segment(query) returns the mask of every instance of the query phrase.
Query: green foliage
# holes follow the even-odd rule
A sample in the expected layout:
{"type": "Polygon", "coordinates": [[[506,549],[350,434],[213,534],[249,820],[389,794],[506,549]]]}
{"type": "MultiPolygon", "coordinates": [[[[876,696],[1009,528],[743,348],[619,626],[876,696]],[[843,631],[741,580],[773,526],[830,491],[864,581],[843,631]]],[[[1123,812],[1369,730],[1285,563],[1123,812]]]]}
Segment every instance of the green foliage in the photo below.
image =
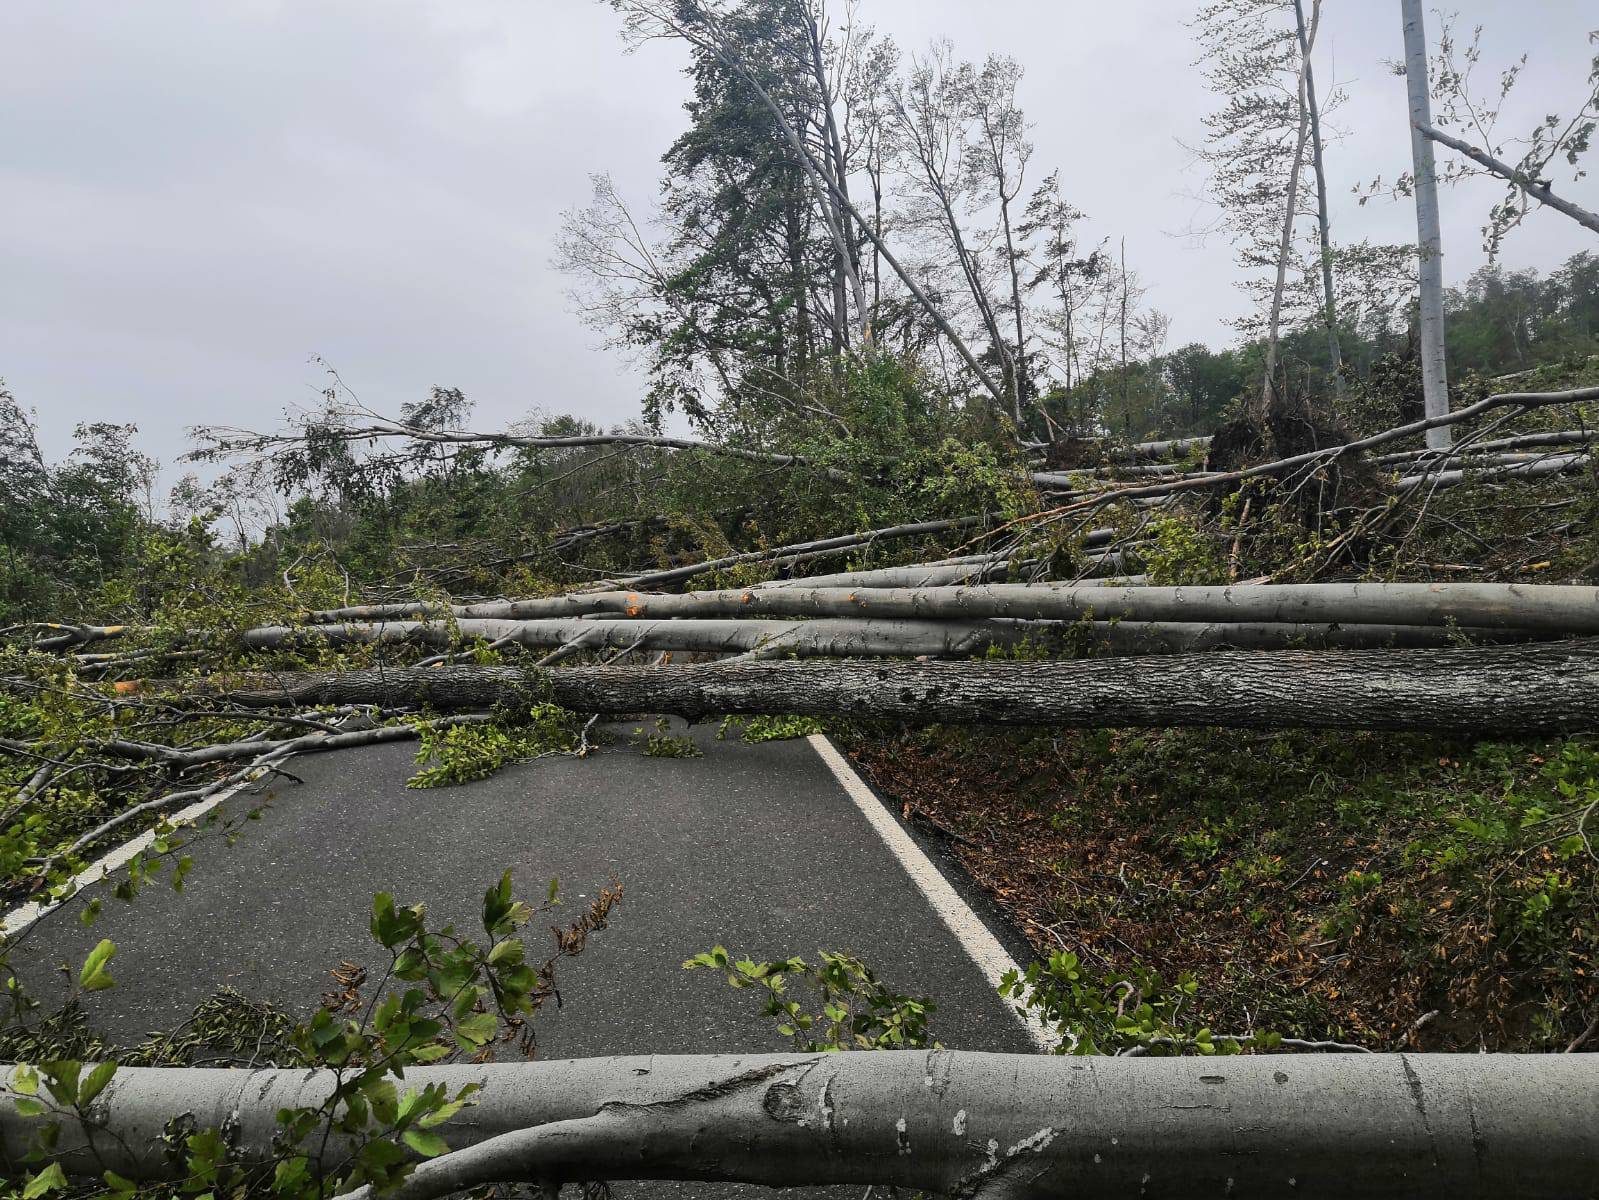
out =
{"type": "Polygon", "coordinates": [[[762,714],[748,717],[727,717],[718,730],[718,738],[722,738],[730,728],[739,727],[741,739],[748,743],[795,739],[823,733],[825,728],[817,718],[793,715],[762,714]]]}
{"type": "MultiPolygon", "coordinates": [[[[657,719],[656,728],[645,737],[645,756],[664,758],[694,758],[704,756],[702,752],[690,736],[670,734],[670,724],[665,717],[657,719]]],[[[635,731],[636,736],[645,732],[641,729],[635,731]]]]}
{"type": "Polygon", "coordinates": [[[1141,551],[1151,583],[1165,586],[1215,584],[1227,582],[1227,568],[1218,541],[1188,514],[1152,518],[1147,527],[1148,544],[1141,551]]]}
{"type": "Polygon", "coordinates": [[[1238,1054],[1246,1046],[1267,1050],[1281,1043],[1274,1034],[1253,1034],[1245,1038],[1219,1037],[1190,1014],[1198,985],[1186,972],[1168,984],[1156,972],[1139,967],[1119,972],[1091,973],[1073,952],[1059,951],[1043,962],[1035,961],[1023,971],[1008,971],[1000,984],[1001,995],[1014,1001],[1019,1011],[1038,1020],[1059,1039],[1055,1053],[1080,1055],[1140,1053],[1157,1054],[1238,1054]]]}
{"type": "MultiPolygon", "coordinates": [[[[31,1169],[20,1179],[23,1196],[42,1196],[67,1186],[52,1153],[69,1127],[94,1123],[93,1105],[124,1063],[186,1063],[200,1046],[255,1063],[265,1048],[275,1061],[336,1070],[336,1084],[321,1105],[279,1109],[275,1157],[268,1163],[246,1163],[235,1154],[225,1131],[198,1127],[176,1115],[163,1133],[183,1174],[170,1190],[175,1197],[263,1195],[278,1200],[320,1200],[366,1184],[387,1191],[403,1181],[418,1161],[448,1152],[443,1125],[472,1103],[480,1085],[407,1087],[406,1068],[468,1056],[482,1062],[505,1044],[530,1057],[536,1047],[530,1021],[555,992],[554,964],[582,952],[592,931],[604,928],[621,887],[605,888],[576,920],[555,932],[555,951],[540,965],[531,960],[519,931],[560,904],[554,880],[541,907],[516,898],[509,870],[483,896],[480,939],[430,924],[423,904],[400,906],[386,893],[375,896],[368,928],[388,960],[377,981],[356,968],[334,973],[340,986],[308,1020],[298,1025],[225,991],[200,1007],[178,1037],[166,1036],[89,1068],[83,1057],[39,1057],[12,1073],[7,1101],[37,1124],[22,1159],[31,1169]],[[312,1158],[334,1136],[351,1150],[318,1167],[312,1158]]],[[[105,1047],[86,1036],[76,1007],[28,1029],[14,1022],[0,1034],[0,1044],[11,1054],[50,1047],[104,1055],[105,1047]]],[[[78,976],[83,990],[112,986],[104,968],[115,948],[105,940],[89,955],[78,976]]],[[[107,1171],[108,1194],[132,1196],[136,1185],[107,1171]]]]}
{"type": "Polygon", "coordinates": [[[494,722],[453,724],[434,726],[420,720],[415,723],[420,738],[415,761],[424,768],[407,781],[407,787],[422,789],[457,785],[486,778],[511,763],[527,761],[546,754],[572,752],[580,743],[582,720],[576,714],[546,701],[516,714],[501,714],[494,722]]]}
{"type": "Polygon", "coordinates": [[[819,951],[816,964],[797,957],[769,962],[733,958],[725,948],[717,946],[684,962],[683,968],[720,970],[734,989],[759,989],[763,1015],[777,1022],[777,1033],[790,1040],[796,1050],[808,1052],[826,1051],[935,1048],[940,1044],[931,1040],[926,1021],[935,1008],[931,1000],[900,995],[881,982],[861,960],[849,954],[819,951]],[[808,1000],[794,998],[789,984],[806,984],[812,997],[808,1000]]]}

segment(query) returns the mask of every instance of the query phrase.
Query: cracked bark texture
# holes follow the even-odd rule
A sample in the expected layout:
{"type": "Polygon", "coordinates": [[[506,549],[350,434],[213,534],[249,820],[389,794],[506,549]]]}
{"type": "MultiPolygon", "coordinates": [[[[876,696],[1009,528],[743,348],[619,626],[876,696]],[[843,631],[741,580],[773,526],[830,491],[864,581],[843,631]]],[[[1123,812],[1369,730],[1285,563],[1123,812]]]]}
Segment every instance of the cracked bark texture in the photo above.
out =
{"type": "MultiPolygon", "coordinates": [[[[1592,1195],[1599,1184],[1599,1074],[1578,1055],[1397,1055],[1128,1059],[904,1051],[829,1055],[640,1056],[541,1063],[409,1069],[407,1086],[483,1084],[479,1102],[440,1128],[452,1152],[422,1165],[396,1195],[402,1200],[422,1200],[480,1182],[654,1179],[734,1180],[768,1185],[889,1184],[958,1196],[1219,1196],[1523,1198],[1592,1195]]],[[[333,1085],[329,1072],[122,1069],[102,1097],[97,1128],[64,1130],[57,1157],[69,1174],[97,1177],[107,1166],[127,1176],[157,1180],[173,1170],[159,1136],[169,1118],[228,1128],[238,1153],[257,1160],[271,1156],[277,1107],[317,1103],[333,1085]]],[[[0,1136],[9,1155],[17,1154],[31,1125],[0,1104],[0,1136]]],[[[335,1140],[328,1150],[333,1167],[349,1147],[335,1140]]]]}
{"type": "Polygon", "coordinates": [[[237,703],[259,707],[329,704],[429,705],[439,710],[484,709],[526,696],[550,699],[576,711],[596,713],[675,713],[694,719],[725,713],[790,713],[942,723],[1038,724],[1067,727],[1190,726],[1404,730],[1503,736],[1599,730],[1599,639],[1485,648],[1251,652],[1229,651],[1136,658],[994,663],[731,662],[679,668],[585,667],[550,670],[481,667],[395,668],[167,682],[194,695],[221,693],[237,703]]]}

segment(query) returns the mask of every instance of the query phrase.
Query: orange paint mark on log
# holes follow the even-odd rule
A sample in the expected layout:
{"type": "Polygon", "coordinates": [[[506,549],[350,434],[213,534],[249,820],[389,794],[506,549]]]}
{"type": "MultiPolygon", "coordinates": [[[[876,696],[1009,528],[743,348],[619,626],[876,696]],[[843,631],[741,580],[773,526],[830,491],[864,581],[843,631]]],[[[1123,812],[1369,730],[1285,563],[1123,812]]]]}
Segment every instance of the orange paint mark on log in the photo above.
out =
{"type": "Polygon", "coordinates": [[[624,611],[628,617],[637,617],[643,612],[642,597],[636,593],[628,593],[626,597],[624,611]]]}

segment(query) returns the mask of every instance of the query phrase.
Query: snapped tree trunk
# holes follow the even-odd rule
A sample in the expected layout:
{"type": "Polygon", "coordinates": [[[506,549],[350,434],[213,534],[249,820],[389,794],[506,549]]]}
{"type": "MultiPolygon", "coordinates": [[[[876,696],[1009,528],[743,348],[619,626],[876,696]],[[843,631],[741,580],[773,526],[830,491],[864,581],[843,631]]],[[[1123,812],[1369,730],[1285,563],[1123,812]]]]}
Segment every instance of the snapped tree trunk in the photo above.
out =
{"type": "MultiPolygon", "coordinates": [[[[934,723],[1050,725],[1068,727],[1154,727],[1319,728],[1424,731],[1465,735],[1555,734],[1599,729],[1599,642],[1592,640],[1488,648],[1254,652],[1232,651],[1148,658],[986,663],[736,662],[681,668],[584,667],[550,670],[480,667],[396,668],[168,682],[164,688],[260,708],[352,703],[482,710],[502,702],[544,697],[576,711],[596,713],[675,713],[694,719],[725,713],[788,713],[934,723]]],[[[118,684],[123,692],[164,685],[118,684]]]]}
{"type": "MultiPolygon", "coordinates": [[[[407,1069],[407,1087],[481,1085],[475,1103],[437,1128],[451,1152],[424,1163],[391,1195],[397,1200],[423,1200],[486,1183],[558,1184],[592,1180],[723,1180],[765,1185],[886,1185],[950,1196],[1118,1200],[1138,1196],[1292,1196],[1308,1200],[1344,1200],[1351,1196],[1449,1200],[1535,1200],[1591,1194],[1599,1151],[1599,1075],[1576,1055],[1402,1055],[1086,1058],[934,1050],[833,1054],[650,1056],[407,1069]]],[[[247,1163],[272,1160],[279,1109],[322,1104],[336,1083],[330,1071],[121,1068],[96,1104],[97,1124],[67,1123],[53,1157],[71,1177],[99,1180],[107,1168],[133,1180],[168,1180],[183,1168],[161,1134],[173,1118],[189,1116],[197,1129],[227,1128],[231,1146],[247,1163]]],[[[37,1125],[0,1104],[0,1138],[15,1157],[37,1125]]],[[[341,1162],[351,1146],[338,1134],[322,1145],[316,1135],[304,1146],[313,1170],[341,1162]]]]}

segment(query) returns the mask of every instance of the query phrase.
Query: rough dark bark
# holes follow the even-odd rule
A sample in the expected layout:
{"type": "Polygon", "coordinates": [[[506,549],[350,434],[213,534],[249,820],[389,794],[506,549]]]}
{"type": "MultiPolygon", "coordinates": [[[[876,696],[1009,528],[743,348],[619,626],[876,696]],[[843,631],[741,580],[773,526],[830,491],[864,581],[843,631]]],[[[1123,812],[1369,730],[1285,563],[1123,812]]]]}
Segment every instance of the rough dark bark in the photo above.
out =
{"type": "MultiPolygon", "coordinates": [[[[1125,1200],[1137,1196],[1264,1196],[1492,1200],[1593,1195],[1599,1148],[1599,1075],[1576,1055],[1341,1055],[1136,1059],[930,1051],[836,1054],[644,1056],[517,1064],[409,1068],[406,1086],[483,1087],[474,1104],[438,1128],[452,1151],[421,1166],[393,1195],[398,1200],[423,1200],[484,1182],[562,1183],[589,1180],[734,1180],[764,1185],[886,1184],[948,1196],[1125,1200]]],[[[332,1072],[121,1069],[96,1105],[99,1127],[68,1124],[55,1155],[70,1176],[98,1179],[107,1167],[134,1179],[169,1179],[182,1160],[165,1152],[165,1123],[187,1113],[199,1128],[227,1127],[231,1144],[246,1162],[269,1160],[275,1149],[277,1108],[321,1105],[335,1085],[332,1072]]],[[[0,1105],[0,1141],[15,1155],[35,1124],[0,1105]]],[[[305,1150],[338,1161],[350,1148],[337,1136],[305,1150]]]]}
{"type": "Polygon", "coordinates": [[[606,713],[665,712],[697,718],[724,713],[794,713],[940,723],[1040,724],[1072,727],[1189,726],[1403,730],[1506,736],[1599,730],[1599,639],[1537,645],[1463,649],[1245,652],[1237,651],[1131,659],[986,663],[729,663],[681,668],[584,667],[550,671],[509,668],[452,667],[288,674],[174,685],[197,695],[221,695],[246,706],[372,703],[388,706],[427,704],[439,710],[483,709],[523,695],[547,697],[577,711],[606,713]]]}

